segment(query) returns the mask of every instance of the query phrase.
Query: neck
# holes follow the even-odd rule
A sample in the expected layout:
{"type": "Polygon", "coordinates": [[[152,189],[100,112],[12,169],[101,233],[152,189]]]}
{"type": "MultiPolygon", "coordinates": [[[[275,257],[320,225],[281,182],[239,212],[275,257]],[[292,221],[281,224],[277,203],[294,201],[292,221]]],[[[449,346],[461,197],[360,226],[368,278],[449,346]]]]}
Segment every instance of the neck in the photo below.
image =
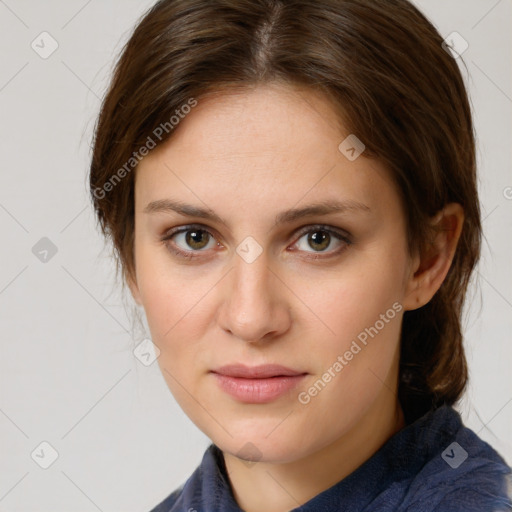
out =
{"type": "Polygon", "coordinates": [[[377,400],[356,425],[333,443],[299,460],[283,464],[261,462],[248,466],[246,462],[224,451],[224,460],[235,498],[239,506],[246,512],[286,512],[305,503],[343,479],[350,474],[367,460],[391,437],[405,425],[404,415],[400,406],[394,395],[386,387],[383,391],[383,400],[377,400]]]}

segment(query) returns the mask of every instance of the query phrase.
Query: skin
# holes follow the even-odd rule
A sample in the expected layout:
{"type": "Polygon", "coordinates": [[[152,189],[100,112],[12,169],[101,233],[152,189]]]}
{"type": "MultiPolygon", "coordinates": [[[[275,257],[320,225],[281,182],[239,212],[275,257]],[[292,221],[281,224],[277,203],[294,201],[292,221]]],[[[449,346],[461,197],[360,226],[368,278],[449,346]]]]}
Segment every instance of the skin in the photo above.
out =
{"type": "Polygon", "coordinates": [[[397,396],[400,329],[403,313],[426,304],[437,291],[450,267],[463,222],[463,210],[458,204],[449,204],[431,222],[441,228],[426,254],[408,254],[403,207],[386,167],[363,154],[351,162],[337,148],[348,135],[327,99],[312,91],[273,84],[202,100],[181,122],[170,140],[153,150],[138,166],[135,190],[135,274],[128,279],[134,299],[144,308],[153,341],[161,351],[158,361],[169,388],[187,415],[223,452],[234,496],[241,508],[248,512],[284,512],[304,503],[353,472],[405,424],[397,396]],[[308,373],[298,388],[267,404],[245,404],[222,392],[210,370],[229,363],[261,364],[276,363],[308,373]],[[396,302],[403,307],[307,405],[298,401],[298,393],[309,390],[364,329],[374,325],[396,302]],[[283,211],[326,200],[353,201],[367,206],[326,215],[310,215],[285,224],[275,224],[275,217],[283,211]],[[226,222],[181,215],[174,211],[144,211],[150,202],[169,199],[212,210],[226,222]],[[317,224],[346,231],[351,244],[338,240],[333,233],[322,248],[308,241],[308,231],[299,234],[299,229],[317,224]],[[189,246],[183,233],[162,242],[170,229],[195,223],[212,234],[202,233],[201,245],[189,246]],[[250,235],[264,251],[250,264],[238,255],[237,246],[250,235]],[[197,256],[193,260],[174,255],[170,249],[174,246],[197,256]],[[257,463],[249,463],[247,442],[257,447],[257,463]]]}

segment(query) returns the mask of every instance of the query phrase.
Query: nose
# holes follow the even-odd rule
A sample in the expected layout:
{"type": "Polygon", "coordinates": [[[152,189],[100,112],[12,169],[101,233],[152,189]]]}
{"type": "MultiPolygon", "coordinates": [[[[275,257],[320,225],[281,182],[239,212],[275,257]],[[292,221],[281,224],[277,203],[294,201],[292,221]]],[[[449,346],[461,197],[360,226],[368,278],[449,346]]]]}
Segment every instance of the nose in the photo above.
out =
{"type": "Polygon", "coordinates": [[[252,343],[258,343],[267,342],[286,332],[290,328],[291,322],[290,306],[287,302],[286,297],[287,288],[276,272],[269,267],[267,259],[264,252],[254,261],[249,263],[237,255],[234,256],[234,267],[227,277],[224,284],[224,299],[221,305],[218,320],[224,330],[241,340],[252,343]]]}

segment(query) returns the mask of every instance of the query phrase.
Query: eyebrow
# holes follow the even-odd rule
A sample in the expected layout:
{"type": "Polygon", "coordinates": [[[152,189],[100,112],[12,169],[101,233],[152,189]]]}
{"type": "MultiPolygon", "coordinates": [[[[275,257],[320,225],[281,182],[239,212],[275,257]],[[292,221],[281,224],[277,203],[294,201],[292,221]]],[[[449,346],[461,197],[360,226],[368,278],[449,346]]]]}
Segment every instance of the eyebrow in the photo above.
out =
{"type": "MultiPolygon", "coordinates": [[[[328,215],[334,213],[359,212],[370,212],[371,210],[367,205],[353,200],[338,201],[334,200],[327,200],[321,202],[310,204],[300,208],[293,208],[282,212],[277,215],[275,219],[275,224],[280,224],[291,223],[303,217],[328,215]]],[[[157,213],[164,213],[175,212],[181,215],[185,216],[202,218],[217,222],[226,226],[229,224],[209,208],[203,208],[181,202],[168,199],[163,199],[150,202],[144,209],[143,212],[148,214],[157,213]]]]}

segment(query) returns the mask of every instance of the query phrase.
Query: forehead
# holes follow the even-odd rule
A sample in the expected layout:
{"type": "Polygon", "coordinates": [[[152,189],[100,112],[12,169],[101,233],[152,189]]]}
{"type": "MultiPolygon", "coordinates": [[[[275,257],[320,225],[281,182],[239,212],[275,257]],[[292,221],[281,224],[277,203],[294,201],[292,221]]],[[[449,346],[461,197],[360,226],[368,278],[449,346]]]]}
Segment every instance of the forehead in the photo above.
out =
{"type": "Polygon", "coordinates": [[[180,122],[171,138],[152,151],[139,165],[137,171],[136,200],[140,203],[171,196],[184,195],[191,201],[201,199],[228,207],[231,200],[256,210],[262,200],[272,205],[294,204],[302,200],[348,199],[361,202],[374,200],[383,195],[383,187],[392,186],[388,174],[378,161],[362,156],[351,162],[339,149],[340,143],[349,135],[330,101],[319,93],[308,89],[277,85],[268,85],[235,93],[216,95],[200,101],[180,122]]]}
{"type": "Polygon", "coordinates": [[[335,145],[343,130],[332,106],[325,97],[311,90],[295,87],[273,84],[226,93],[218,93],[198,100],[197,104],[179,123],[174,129],[170,139],[153,150],[148,159],[150,160],[170,149],[179,149],[183,152],[190,151],[186,159],[217,161],[239,159],[257,159],[261,161],[280,154],[291,158],[309,154],[328,145],[335,145]]]}

